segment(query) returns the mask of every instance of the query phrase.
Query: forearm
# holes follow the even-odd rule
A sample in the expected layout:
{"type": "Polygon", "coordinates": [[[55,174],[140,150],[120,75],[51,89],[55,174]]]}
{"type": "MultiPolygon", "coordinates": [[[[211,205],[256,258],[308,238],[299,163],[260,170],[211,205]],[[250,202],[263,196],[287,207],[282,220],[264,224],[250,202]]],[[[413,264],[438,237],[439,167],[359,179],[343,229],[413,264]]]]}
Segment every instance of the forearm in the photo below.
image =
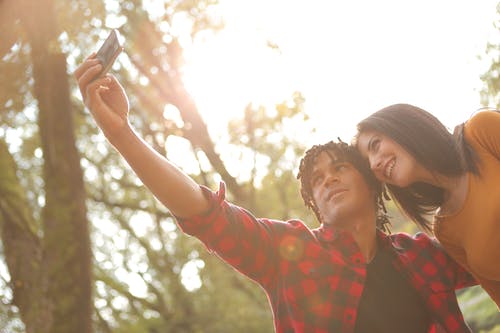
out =
{"type": "Polygon", "coordinates": [[[121,132],[113,137],[107,137],[111,144],[117,149],[144,184],[155,196],[162,203],[176,216],[185,218],[205,212],[209,206],[207,199],[204,196],[198,184],[190,177],[153,149],[141,138],[137,134],[130,126],[126,126],[121,132]]]}
{"type": "Polygon", "coordinates": [[[155,151],[135,133],[128,122],[128,116],[129,106],[128,99],[123,88],[114,76],[108,74],[103,78],[94,79],[103,67],[93,54],[78,67],[75,74],[85,104],[89,109],[94,119],[110,142],[126,160],[147,188],[175,215],[179,217],[190,217],[201,213],[209,209],[209,204],[197,183],[162,156],[155,151]]]}

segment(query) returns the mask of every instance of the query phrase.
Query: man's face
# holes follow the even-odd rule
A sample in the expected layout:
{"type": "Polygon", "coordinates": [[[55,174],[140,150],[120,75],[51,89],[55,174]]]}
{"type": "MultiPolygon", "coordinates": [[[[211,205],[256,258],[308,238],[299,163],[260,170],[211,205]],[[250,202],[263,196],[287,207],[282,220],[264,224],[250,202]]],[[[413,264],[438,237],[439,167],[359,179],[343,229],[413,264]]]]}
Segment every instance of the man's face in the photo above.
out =
{"type": "Polygon", "coordinates": [[[316,158],[311,175],[311,185],[313,198],[319,210],[322,219],[322,223],[343,227],[349,226],[349,222],[361,216],[367,212],[374,212],[375,208],[374,199],[374,193],[369,187],[362,175],[351,163],[343,161],[335,161],[335,158],[326,152],[321,152],[316,158]]]}

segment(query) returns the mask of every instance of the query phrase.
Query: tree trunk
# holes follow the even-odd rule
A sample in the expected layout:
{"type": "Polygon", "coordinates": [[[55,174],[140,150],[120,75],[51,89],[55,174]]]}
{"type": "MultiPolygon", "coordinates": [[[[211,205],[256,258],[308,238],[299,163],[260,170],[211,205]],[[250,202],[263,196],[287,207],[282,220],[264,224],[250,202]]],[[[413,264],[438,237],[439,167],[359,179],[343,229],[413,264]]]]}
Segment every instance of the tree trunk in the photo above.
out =
{"type": "Polygon", "coordinates": [[[45,181],[45,204],[42,215],[44,232],[43,246],[44,250],[43,262],[46,270],[49,283],[48,296],[53,306],[53,324],[51,332],[57,333],[76,332],[91,332],[92,303],[91,290],[91,249],[85,203],[85,193],[79,156],[75,144],[70,94],[65,55],[59,50],[57,21],[52,0],[44,0],[30,1],[24,0],[19,2],[23,7],[21,21],[26,30],[31,49],[34,83],[34,94],[38,102],[39,116],[38,122],[44,159],[43,177],[45,181]]]}
{"type": "Polygon", "coordinates": [[[0,0],[0,59],[6,54],[7,54],[15,42],[18,37],[15,32],[15,29],[13,29],[16,23],[16,12],[15,1],[9,0],[0,0]]]}
{"type": "Polygon", "coordinates": [[[42,267],[42,249],[40,240],[36,234],[35,222],[32,217],[31,210],[21,185],[16,175],[17,170],[15,162],[10,154],[4,141],[0,141],[0,168],[1,172],[0,183],[0,226],[5,258],[9,270],[11,287],[14,295],[13,303],[19,308],[22,320],[25,324],[27,333],[49,333],[52,322],[51,305],[46,296],[47,288],[47,280],[42,267]]]}

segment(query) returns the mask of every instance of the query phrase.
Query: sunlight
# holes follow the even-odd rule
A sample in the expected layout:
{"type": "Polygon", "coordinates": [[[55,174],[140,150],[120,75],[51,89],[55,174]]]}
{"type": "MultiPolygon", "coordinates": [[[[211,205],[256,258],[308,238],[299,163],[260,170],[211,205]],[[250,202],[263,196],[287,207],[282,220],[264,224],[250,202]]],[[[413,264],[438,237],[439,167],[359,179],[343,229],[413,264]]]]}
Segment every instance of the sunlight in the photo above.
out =
{"type": "Polygon", "coordinates": [[[185,53],[186,63],[184,70],[184,81],[188,90],[193,97],[198,106],[202,116],[211,128],[222,129],[218,126],[226,125],[227,120],[241,116],[246,105],[252,103],[271,107],[289,97],[293,92],[286,69],[286,65],[278,51],[268,46],[266,39],[258,33],[252,35],[249,31],[225,30],[217,34],[201,36],[185,53]]]}
{"type": "Polygon", "coordinates": [[[199,274],[200,270],[204,268],[205,264],[202,260],[198,259],[194,259],[187,262],[183,267],[180,274],[181,276],[181,282],[188,291],[193,292],[202,287],[202,282],[199,274]]]}
{"type": "Polygon", "coordinates": [[[184,80],[210,130],[216,134],[229,119],[241,115],[245,106],[251,102],[268,106],[281,102],[295,91],[303,92],[306,102],[305,109],[315,123],[322,141],[331,139],[332,132],[348,141],[354,133],[355,123],[385,105],[402,102],[412,103],[428,109],[450,127],[468,118],[471,112],[480,106],[479,96],[481,67],[477,55],[483,53],[487,41],[495,32],[493,24],[496,3],[492,0],[479,3],[444,1],[436,5],[434,1],[426,0],[410,4],[389,0],[374,3],[369,1],[336,3],[313,0],[288,2],[282,0],[256,1],[221,0],[217,8],[225,23],[225,29],[217,34],[207,33],[197,39],[185,52],[187,62],[184,71],[184,80]],[[399,15],[390,15],[385,8],[392,8],[399,15]]]}

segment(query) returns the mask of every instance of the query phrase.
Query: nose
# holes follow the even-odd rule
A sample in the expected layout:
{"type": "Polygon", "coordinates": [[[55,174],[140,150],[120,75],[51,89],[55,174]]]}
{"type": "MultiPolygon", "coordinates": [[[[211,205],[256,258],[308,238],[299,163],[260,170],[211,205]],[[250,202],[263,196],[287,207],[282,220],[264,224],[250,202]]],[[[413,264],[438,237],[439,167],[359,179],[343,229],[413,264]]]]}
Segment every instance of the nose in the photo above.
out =
{"type": "Polygon", "coordinates": [[[339,181],[339,176],[338,174],[333,172],[329,172],[326,177],[325,185],[329,186],[339,181]]]}

